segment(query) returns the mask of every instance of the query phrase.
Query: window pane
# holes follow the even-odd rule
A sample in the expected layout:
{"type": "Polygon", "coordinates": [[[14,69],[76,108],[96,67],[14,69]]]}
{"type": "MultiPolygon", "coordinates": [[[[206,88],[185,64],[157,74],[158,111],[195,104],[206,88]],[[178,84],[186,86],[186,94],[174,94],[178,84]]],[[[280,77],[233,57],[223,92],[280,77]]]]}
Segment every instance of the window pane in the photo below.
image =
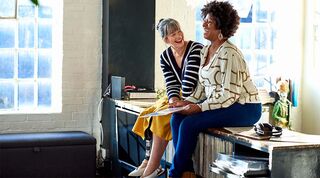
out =
{"type": "Polygon", "coordinates": [[[251,7],[247,17],[241,18],[240,19],[240,23],[252,23],[252,5],[251,7]]]}
{"type": "Polygon", "coordinates": [[[270,41],[270,45],[271,49],[275,49],[275,47],[277,36],[277,30],[274,28],[272,28],[271,31],[270,41]]]}
{"type": "Polygon", "coordinates": [[[251,47],[251,39],[252,29],[250,27],[246,27],[240,26],[239,31],[238,29],[237,35],[239,36],[240,42],[239,48],[242,49],[250,49],[251,47]]]}
{"type": "Polygon", "coordinates": [[[51,72],[52,72],[51,68],[52,64],[52,59],[51,54],[39,52],[38,63],[38,77],[41,78],[50,78],[51,76],[51,72]]]}
{"type": "Polygon", "coordinates": [[[0,52],[0,79],[4,79],[13,78],[14,76],[14,53],[12,52],[0,52]]]}
{"type": "Polygon", "coordinates": [[[253,62],[251,54],[245,53],[243,53],[244,57],[244,58],[246,62],[249,67],[250,70],[253,70],[254,69],[253,62]]]}
{"type": "Polygon", "coordinates": [[[7,22],[7,23],[4,21],[0,21],[0,48],[14,48],[15,40],[15,28],[14,23],[7,22]]]}
{"type": "Polygon", "coordinates": [[[51,105],[51,101],[52,103],[51,99],[52,95],[51,90],[52,92],[51,87],[51,83],[47,82],[39,82],[38,87],[38,106],[41,107],[50,107],[51,105]]]}
{"type": "Polygon", "coordinates": [[[5,82],[1,82],[0,85],[0,109],[9,109],[14,107],[14,87],[13,83],[5,82]]]}
{"type": "Polygon", "coordinates": [[[52,46],[52,28],[51,24],[47,24],[41,23],[39,22],[38,34],[39,36],[38,35],[39,41],[38,40],[39,46],[39,48],[51,48],[52,46]]]}
{"type": "Polygon", "coordinates": [[[228,40],[233,43],[233,44],[238,45],[237,40],[236,34],[235,36],[230,37],[228,40]]]}
{"type": "Polygon", "coordinates": [[[52,8],[47,6],[39,6],[39,18],[52,18],[52,8]]]}
{"type": "Polygon", "coordinates": [[[34,56],[33,52],[29,52],[21,51],[20,53],[19,51],[18,64],[18,77],[21,78],[33,78],[34,76],[34,56]]]}
{"type": "Polygon", "coordinates": [[[19,7],[18,8],[18,17],[34,17],[35,15],[35,6],[31,4],[30,1],[27,1],[28,2],[30,3],[27,3],[26,2],[25,0],[23,4],[20,3],[19,7]]]}
{"type": "Polygon", "coordinates": [[[269,11],[270,17],[270,22],[274,22],[276,18],[276,12],[274,8],[270,13],[269,11]]]}
{"type": "Polygon", "coordinates": [[[20,22],[19,25],[19,47],[22,48],[33,48],[34,46],[34,23],[32,22],[20,22]]]}
{"type": "Polygon", "coordinates": [[[196,40],[202,43],[202,44],[206,44],[206,41],[208,40],[204,39],[203,34],[204,30],[203,32],[202,23],[202,21],[197,21],[196,24],[196,30],[197,28],[196,33],[196,40]]]}
{"type": "Polygon", "coordinates": [[[263,77],[261,78],[262,77],[255,79],[254,82],[256,86],[256,87],[260,88],[264,88],[269,86],[265,86],[265,79],[263,77]]]}
{"type": "Polygon", "coordinates": [[[19,109],[31,108],[33,107],[34,99],[34,87],[33,83],[21,82],[19,83],[18,96],[18,103],[19,109]]]}
{"type": "Polygon", "coordinates": [[[0,17],[15,17],[15,11],[16,1],[14,0],[0,0],[0,17]]]}
{"type": "Polygon", "coordinates": [[[202,21],[203,19],[201,15],[201,8],[203,7],[198,6],[196,10],[195,11],[195,20],[198,21],[202,21]]]}
{"type": "Polygon", "coordinates": [[[268,0],[257,0],[256,2],[255,0],[256,10],[256,21],[259,22],[267,22],[268,20],[268,0]]]}
{"type": "Polygon", "coordinates": [[[271,54],[270,57],[270,62],[269,63],[270,65],[275,63],[275,58],[273,54],[271,54]]]}
{"type": "Polygon", "coordinates": [[[257,66],[256,71],[256,75],[265,75],[267,71],[268,61],[269,63],[268,58],[268,56],[266,55],[262,55],[260,54],[256,56],[257,66]]]}
{"type": "Polygon", "coordinates": [[[256,49],[267,49],[267,32],[266,28],[261,26],[262,27],[258,27],[256,28],[255,37],[255,45],[256,49]]]}

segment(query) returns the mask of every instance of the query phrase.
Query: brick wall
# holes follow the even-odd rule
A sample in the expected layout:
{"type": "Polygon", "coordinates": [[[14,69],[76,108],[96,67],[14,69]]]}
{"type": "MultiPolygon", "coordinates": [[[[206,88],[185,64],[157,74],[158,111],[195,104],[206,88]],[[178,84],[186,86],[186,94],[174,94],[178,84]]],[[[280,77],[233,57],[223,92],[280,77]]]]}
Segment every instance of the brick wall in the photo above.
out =
{"type": "MultiPolygon", "coordinates": [[[[192,6],[188,5],[188,0],[156,0],[156,6],[155,23],[157,24],[161,18],[173,18],[177,20],[180,24],[181,28],[184,33],[185,40],[195,40],[195,10],[192,6]]],[[[165,89],[165,84],[163,74],[161,70],[160,64],[160,60],[159,56],[165,49],[169,47],[161,38],[157,31],[155,31],[155,42],[156,40],[155,49],[155,89],[165,89]]]]}
{"type": "Polygon", "coordinates": [[[102,56],[101,43],[102,37],[101,33],[102,19],[102,0],[64,0],[63,21],[63,41],[62,86],[62,112],[53,114],[38,114],[0,115],[0,133],[23,132],[29,132],[73,130],[79,130],[87,132],[97,137],[99,132],[98,127],[97,108],[101,95],[101,72],[102,56]]]}

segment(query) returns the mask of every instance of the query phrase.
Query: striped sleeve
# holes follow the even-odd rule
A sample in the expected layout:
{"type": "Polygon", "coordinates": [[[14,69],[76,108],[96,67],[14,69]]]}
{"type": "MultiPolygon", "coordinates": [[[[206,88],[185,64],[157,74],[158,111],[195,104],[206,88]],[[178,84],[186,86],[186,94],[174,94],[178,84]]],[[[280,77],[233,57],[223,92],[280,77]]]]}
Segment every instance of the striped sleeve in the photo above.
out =
{"type": "Polygon", "coordinates": [[[185,60],[183,71],[182,84],[182,97],[185,98],[191,95],[195,89],[198,79],[198,74],[200,63],[200,52],[203,47],[203,45],[199,43],[195,42],[193,42],[188,52],[187,56],[185,60]]]}
{"type": "Polygon", "coordinates": [[[169,53],[168,49],[161,54],[160,59],[160,65],[163,72],[164,77],[166,85],[166,89],[167,93],[169,99],[173,97],[180,97],[180,94],[181,82],[177,75],[173,69],[174,68],[171,62],[169,53]]]}

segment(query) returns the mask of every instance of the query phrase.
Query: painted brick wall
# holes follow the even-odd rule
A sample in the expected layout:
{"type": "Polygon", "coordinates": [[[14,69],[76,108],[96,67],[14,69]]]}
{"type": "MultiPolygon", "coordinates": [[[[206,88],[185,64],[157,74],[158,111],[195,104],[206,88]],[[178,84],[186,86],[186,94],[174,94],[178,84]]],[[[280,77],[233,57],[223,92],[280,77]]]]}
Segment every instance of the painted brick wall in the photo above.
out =
{"type": "MultiPolygon", "coordinates": [[[[195,40],[195,10],[192,6],[188,5],[188,0],[156,0],[156,8],[155,23],[156,25],[161,18],[173,18],[177,20],[180,24],[181,28],[184,33],[185,40],[195,40]]],[[[160,65],[160,55],[165,49],[169,47],[161,38],[158,32],[159,31],[155,31],[155,43],[156,41],[155,48],[155,89],[165,89],[165,84],[163,74],[160,65]]],[[[190,2],[195,2],[194,0],[190,2]]]]}
{"type": "Polygon", "coordinates": [[[98,127],[97,108],[101,95],[101,70],[102,58],[101,41],[102,37],[101,33],[102,19],[102,0],[64,0],[63,15],[63,52],[62,87],[62,113],[52,114],[38,114],[0,115],[0,133],[25,132],[58,131],[78,130],[87,132],[97,137],[99,132],[98,127]]]}

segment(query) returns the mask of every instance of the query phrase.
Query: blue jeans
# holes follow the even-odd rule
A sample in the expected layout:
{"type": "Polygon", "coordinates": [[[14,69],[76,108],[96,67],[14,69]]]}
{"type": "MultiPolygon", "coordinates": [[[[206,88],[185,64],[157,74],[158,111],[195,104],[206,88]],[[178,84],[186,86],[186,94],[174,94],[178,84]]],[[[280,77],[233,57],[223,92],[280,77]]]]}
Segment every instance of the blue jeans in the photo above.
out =
{"type": "Polygon", "coordinates": [[[257,122],[261,116],[262,112],[262,108],[261,104],[242,104],[236,103],[226,108],[224,108],[202,112],[191,115],[184,115],[177,113],[173,114],[170,122],[171,126],[173,140],[173,144],[175,149],[175,154],[169,172],[169,177],[181,177],[181,174],[186,171],[194,171],[193,166],[192,155],[196,146],[197,141],[197,137],[200,132],[204,131],[209,128],[232,127],[251,126],[257,122]]]}

